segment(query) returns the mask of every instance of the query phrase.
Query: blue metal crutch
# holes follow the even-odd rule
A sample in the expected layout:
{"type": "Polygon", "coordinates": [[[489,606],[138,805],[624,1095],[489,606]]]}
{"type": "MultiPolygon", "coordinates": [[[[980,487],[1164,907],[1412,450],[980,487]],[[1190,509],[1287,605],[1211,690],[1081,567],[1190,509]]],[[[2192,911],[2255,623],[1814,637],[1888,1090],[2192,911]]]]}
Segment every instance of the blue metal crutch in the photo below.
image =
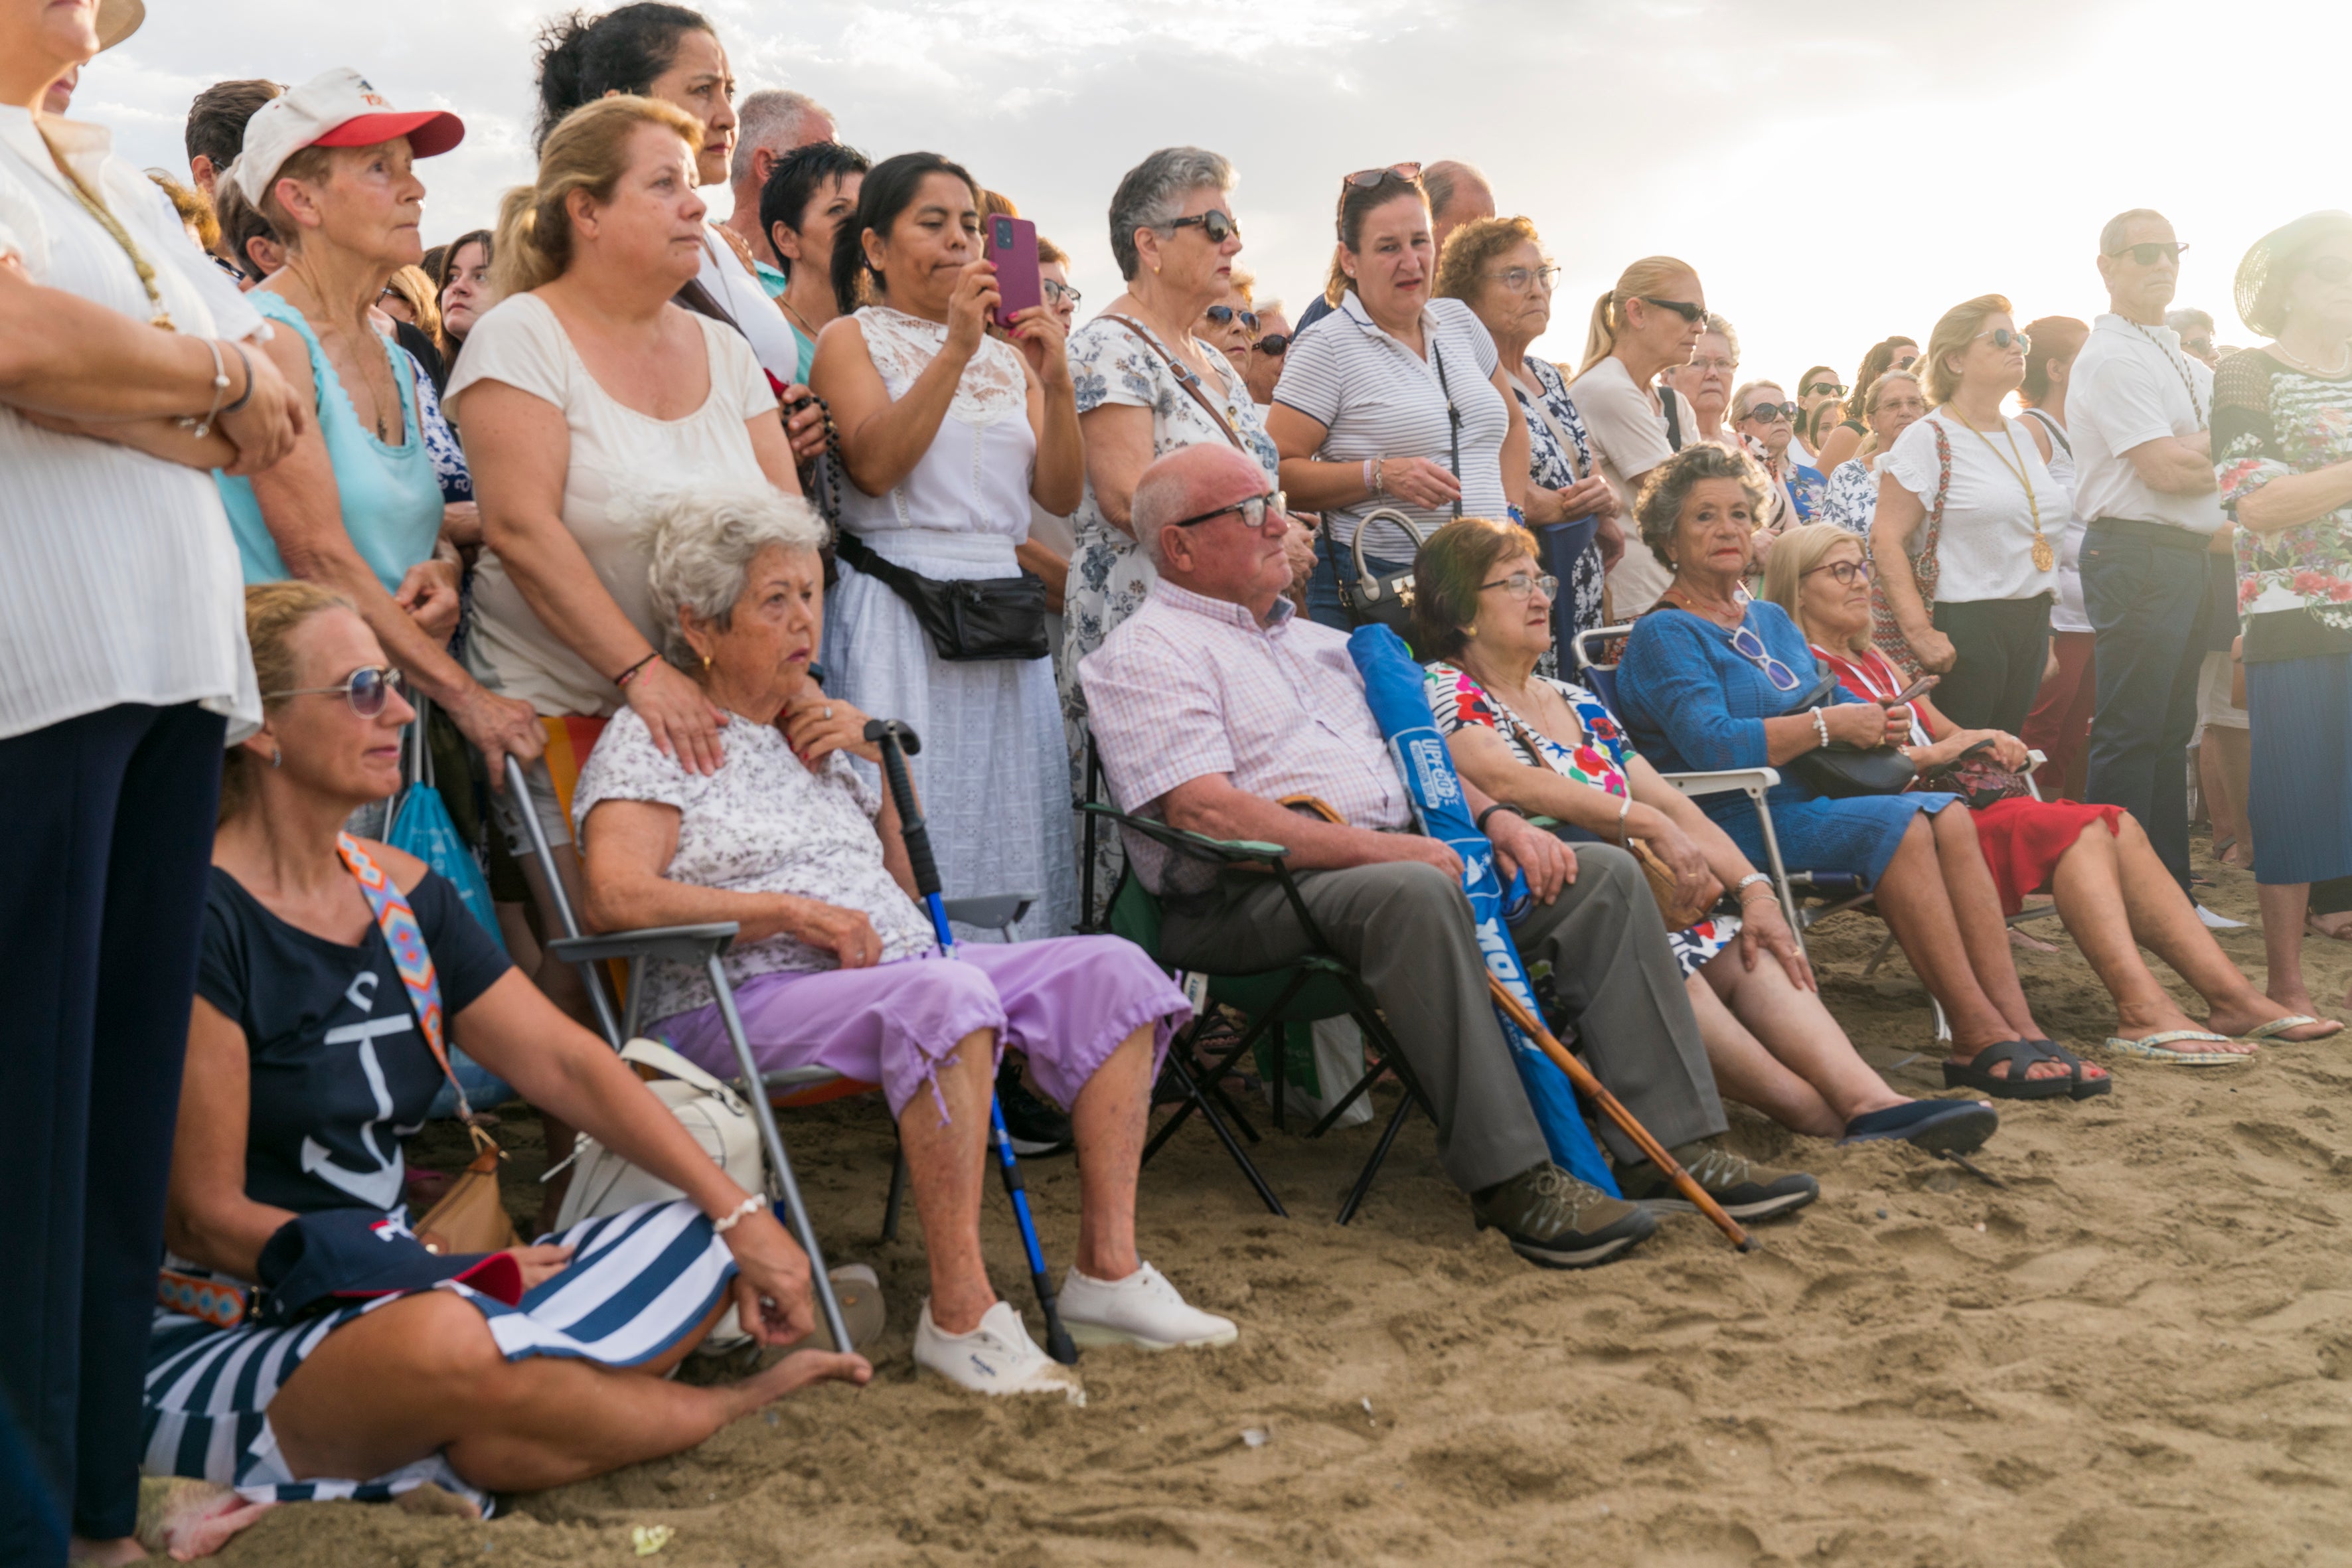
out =
{"type": "MultiPolygon", "coordinates": [[[[863,736],[880,746],[884,770],[900,821],[900,830],[916,885],[931,919],[943,957],[953,959],[956,946],[943,903],[941,880],[929,843],[928,831],[907,772],[904,757],[920,752],[920,739],[911,728],[895,720],[868,720],[863,736]]],[[[1001,1176],[1013,1206],[1037,1297],[1046,1322],[1046,1352],[1062,1364],[1075,1364],[1079,1354],[1062,1321],[1026,1196],[1025,1188],[999,1102],[991,1091],[992,1142],[996,1151],[1001,1176]]]]}

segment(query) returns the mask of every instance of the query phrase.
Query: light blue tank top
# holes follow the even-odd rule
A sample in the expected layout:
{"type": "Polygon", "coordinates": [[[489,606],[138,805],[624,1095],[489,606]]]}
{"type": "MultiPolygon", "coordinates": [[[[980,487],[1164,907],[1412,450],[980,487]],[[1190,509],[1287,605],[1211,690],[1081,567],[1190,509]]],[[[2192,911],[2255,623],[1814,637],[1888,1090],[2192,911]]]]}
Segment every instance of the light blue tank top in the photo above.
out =
{"type": "MultiPolygon", "coordinates": [[[[408,570],[432,556],[444,516],[442,489],[422,435],[411,376],[393,344],[381,342],[401,397],[403,445],[389,447],[361,423],[317,337],[295,307],[269,289],[255,289],[246,298],[279,330],[296,331],[307,345],[317,394],[315,412],[334,474],[343,524],[354,546],[388,592],[395,592],[408,570]]],[[[247,584],[287,579],[291,574],[267,527],[249,480],[215,472],[215,477],[230,519],[247,584]]]]}

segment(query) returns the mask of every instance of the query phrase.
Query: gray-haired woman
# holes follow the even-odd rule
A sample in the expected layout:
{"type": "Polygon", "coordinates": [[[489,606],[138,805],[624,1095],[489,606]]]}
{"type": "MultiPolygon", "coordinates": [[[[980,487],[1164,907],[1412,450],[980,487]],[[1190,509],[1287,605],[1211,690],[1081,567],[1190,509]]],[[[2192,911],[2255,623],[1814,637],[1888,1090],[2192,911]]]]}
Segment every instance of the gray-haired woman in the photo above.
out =
{"type": "MultiPolygon", "coordinates": [[[[661,750],[634,711],[616,713],[583,769],[573,801],[591,921],[605,929],[730,921],[742,933],[725,960],[742,1024],[764,1072],[818,1064],[882,1088],[899,1129],[929,1252],[930,1289],[914,1333],[914,1361],[968,1390],[990,1394],[1073,1391],[1077,1377],[1048,1359],[989,1284],[978,1228],[991,1088],[1002,1047],[1022,1048],[1043,1090],[1070,1111],[1080,1163],[1080,1242],[1061,1294],[1064,1319],[1082,1342],[1159,1349],[1230,1343],[1235,1325],[1193,1308],[1135,1251],[1134,1195],[1152,1080],[1171,1032],[1191,1016],[1184,996],[1138,947],[1107,934],[959,947],[956,962],[939,962],[929,923],[908,892],[912,880],[894,805],[851,768],[851,757],[878,763],[863,711],[808,681],[824,617],[822,524],[803,502],[768,488],[705,488],[666,503],[650,530],[650,597],[662,624],[666,655],[725,717],[722,763],[699,773],[661,750]]],[[[734,1069],[713,989],[690,965],[649,965],[639,1001],[652,1033],[721,1075],[734,1069]]]]}
{"type": "Polygon", "coordinates": [[[1206,308],[1227,294],[1242,238],[1228,201],[1235,173],[1223,155],[1192,146],[1156,150],[1122,178],[1109,208],[1110,243],[1127,288],[1070,339],[1069,353],[1086,450],[1087,487],[1075,528],[1076,541],[1066,593],[1062,695],[1076,776],[1085,765],[1085,700],[1076,676],[1078,662],[1144,601],[1156,574],[1131,531],[1130,507],[1136,481],[1156,458],[1202,441],[1230,443],[1261,464],[1273,489],[1279,459],[1245,382],[1218,348],[1192,334],[1206,308]]]}

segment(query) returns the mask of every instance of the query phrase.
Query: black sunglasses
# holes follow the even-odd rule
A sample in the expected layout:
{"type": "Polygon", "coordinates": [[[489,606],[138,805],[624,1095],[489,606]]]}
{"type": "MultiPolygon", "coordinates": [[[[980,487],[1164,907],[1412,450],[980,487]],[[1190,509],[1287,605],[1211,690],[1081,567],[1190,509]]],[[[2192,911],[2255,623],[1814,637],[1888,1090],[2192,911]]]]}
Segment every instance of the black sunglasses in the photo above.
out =
{"type": "Polygon", "coordinates": [[[1423,167],[1419,162],[1403,162],[1381,168],[1370,168],[1351,173],[1343,177],[1343,184],[1360,188],[1375,188],[1391,177],[1409,182],[1418,181],[1423,167]]]}
{"type": "Polygon", "coordinates": [[[1239,513],[1247,528],[1254,531],[1263,531],[1269,510],[1279,510],[1283,498],[1281,491],[1274,491],[1253,497],[1175,521],[1172,526],[1190,527],[1229,514],[1239,513]]]}
{"type": "Polygon", "coordinates": [[[1647,296],[1637,296],[1643,303],[1674,311],[1686,322],[1696,323],[1701,321],[1706,313],[1704,304],[1668,300],[1647,296]]]}
{"type": "Polygon", "coordinates": [[[1230,325],[1237,315],[1246,331],[1255,332],[1259,320],[1255,313],[1246,310],[1236,310],[1234,307],[1220,304],[1208,307],[1203,313],[1207,319],[1221,328],[1230,325]]]}
{"type": "Polygon", "coordinates": [[[1744,414],[1743,418],[1769,422],[1782,422],[1793,420],[1800,411],[1798,405],[1792,403],[1763,403],[1754,405],[1744,414]]]}
{"type": "Polygon", "coordinates": [[[2152,266],[2161,258],[2168,258],[2177,263],[2180,255],[2190,247],[2185,243],[2174,242],[2144,242],[2122,247],[2106,254],[2112,258],[2127,255],[2139,266],[2152,266]]]}
{"type": "Polygon", "coordinates": [[[1255,351],[1270,357],[1279,357],[1285,353],[1293,334],[1271,333],[1251,344],[1255,351]]]}
{"type": "Polygon", "coordinates": [[[1828,382],[1818,382],[1812,384],[1804,389],[1805,395],[1826,394],[1832,396],[1843,397],[1848,390],[1845,385],[1828,382]]]}
{"type": "Polygon", "coordinates": [[[2003,329],[1992,329],[1975,335],[1979,338],[1990,337],[1997,350],[2005,351],[2013,345],[2029,353],[2032,348],[2032,339],[2027,333],[2003,329]]]}
{"type": "Polygon", "coordinates": [[[1172,220],[1163,226],[1172,231],[1193,226],[1201,226],[1211,244],[1221,246],[1228,239],[1238,236],[1240,232],[1237,222],[1223,211],[1213,210],[1172,220]]]}

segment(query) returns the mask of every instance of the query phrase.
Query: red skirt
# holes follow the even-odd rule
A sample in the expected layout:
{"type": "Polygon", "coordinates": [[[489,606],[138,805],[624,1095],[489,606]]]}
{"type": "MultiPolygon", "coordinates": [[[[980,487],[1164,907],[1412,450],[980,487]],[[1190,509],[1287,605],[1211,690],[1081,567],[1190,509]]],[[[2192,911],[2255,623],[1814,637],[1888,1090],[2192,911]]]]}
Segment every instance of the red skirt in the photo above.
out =
{"type": "Polygon", "coordinates": [[[2025,895],[2044,889],[2059,861],[2095,821],[2104,821],[2111,834],[2119,833],[2120,806],[2059,800],[2041,801],[2017,797],[1972,812],[1981,847],[1997,888],[2004,916],[2018,913],[2025,895]]]}

